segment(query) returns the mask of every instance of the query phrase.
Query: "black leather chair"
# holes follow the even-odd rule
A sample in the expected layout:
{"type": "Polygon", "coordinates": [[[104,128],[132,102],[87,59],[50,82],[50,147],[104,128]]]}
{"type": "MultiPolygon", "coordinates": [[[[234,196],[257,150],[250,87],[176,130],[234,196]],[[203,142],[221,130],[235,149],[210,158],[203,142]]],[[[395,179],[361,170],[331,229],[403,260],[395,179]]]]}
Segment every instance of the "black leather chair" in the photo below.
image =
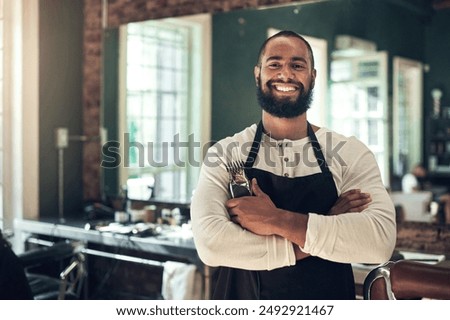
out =
{"type": "Polygon", "coordinates": [[[29,250],[21,254],[16,255],[11,248],[8,242],[0,233],[0,300],[21,300],[32,299],[41,300],[64,299],[82,299],[84,296],[84,283],[87,276],[85,261],[85,257],[78,244],[69,242],[62,242],[56,243],[49,247],[40,247],[29,250]],[[44,268],[52,265],[59,271],[59,275],[47,274],[44,272],[38,272],[40,266],[44,268]]]}
{"type": "Polygon", "coordinates": [[[0,230],[0,300],[24,300],[33,299],[33,295],[23,268],[22,262],[12,250],[9,244],[2,235],[0,230]]]}
{"type": "Polygon", "coordinates": [[[25,273],[32,291],[35,300],[72,299],[83,299],[83,287],[87,274],[85,262],[85,256],[81,251],[80,246],[76,243],[63,241],[56,243],[49,247],[41,247],[30,250],[18,255],[25,269],[25,273]],[[58,276],[50,275],[36,272],[35,268],[44,265],[56,265],[56,268],[62,268],[58,276]]]}

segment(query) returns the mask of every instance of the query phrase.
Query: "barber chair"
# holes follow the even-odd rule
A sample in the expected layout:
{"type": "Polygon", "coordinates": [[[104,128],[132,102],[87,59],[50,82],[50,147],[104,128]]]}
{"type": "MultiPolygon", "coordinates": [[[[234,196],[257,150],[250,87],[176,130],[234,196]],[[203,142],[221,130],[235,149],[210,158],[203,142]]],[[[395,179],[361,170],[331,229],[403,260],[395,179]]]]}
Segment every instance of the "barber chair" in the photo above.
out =
{"type": "Polygon", "coordinates": [[[450,299],[450,269],[442,266],[423,263],[405,260],[401,260],[396,262],[388,262],[372,270],[365,279],[364,284],[364,300],[380,300],[421,299],[425,298],[430,299],[446,300],[450,299]]]}
{"type": "Polygon", "coordinates": [[[26,251],[18,256],[24,268],[26,277],[28,280],[32,293],[35,300],[42,300],[83,299],[84,295],[84,283],[87,276],[85,261],[85,257],[77,243],[69,242],[60,242],[48,247],[39,247],[26,251]],[[50,274],[41,271],[48,268],[56,269],[59,275],[50,274]]]}

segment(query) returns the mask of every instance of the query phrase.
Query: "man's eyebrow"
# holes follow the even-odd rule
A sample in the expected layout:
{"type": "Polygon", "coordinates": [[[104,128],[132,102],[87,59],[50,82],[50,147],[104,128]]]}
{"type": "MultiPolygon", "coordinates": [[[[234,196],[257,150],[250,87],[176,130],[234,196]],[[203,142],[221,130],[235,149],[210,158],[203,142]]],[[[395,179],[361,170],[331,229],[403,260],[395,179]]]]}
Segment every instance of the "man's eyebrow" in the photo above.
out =
{"type": "MultiPolygon", "coordinates": [[[[283,57],[281,56],[276,55],[274,56],[270,56],[266,59],[266,63],[267,62],[275,60],[276,61],[283,60],[283,57]]],[[[300,61],[306,63],[307,63],[307,59],[303,57],[299,56],[295,56],[291,58],[290,61],[300,61]]]]}
{"type": "Polygon", "coordinates": [[[280,56],[269,56],[266,60],[266,62],[274,60],[282,60],[282,57],[280,56]]]}
{"type": "Polygon", "coordinates": [[[307,59],[303,57],[296,56],[292,58],[291,61],[300,61],[306,63],[309,61],[307,59]]]}

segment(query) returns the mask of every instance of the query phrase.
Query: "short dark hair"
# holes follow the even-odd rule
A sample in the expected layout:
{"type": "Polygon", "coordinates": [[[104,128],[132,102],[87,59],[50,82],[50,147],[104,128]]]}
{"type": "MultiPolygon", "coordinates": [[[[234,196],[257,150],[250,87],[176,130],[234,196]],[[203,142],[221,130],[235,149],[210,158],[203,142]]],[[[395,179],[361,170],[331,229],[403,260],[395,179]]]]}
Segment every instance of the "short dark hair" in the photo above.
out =
{"type": "Polygon", "coordinates": [[[257,65],[260,65],[262,56],[264,53],[267,45],[269,41],[275,38],[282,37],[294,37],[299,39],[303,41],[307,47],[309,54],[311,58],[311,64],[313,69],[314,67],[314,58],[312,49],[308,41],[303,37],[297,33],[293,31],[288,30],[284,30],[277,33],[266,39],[260,48],[258,56],[257,65]]]}

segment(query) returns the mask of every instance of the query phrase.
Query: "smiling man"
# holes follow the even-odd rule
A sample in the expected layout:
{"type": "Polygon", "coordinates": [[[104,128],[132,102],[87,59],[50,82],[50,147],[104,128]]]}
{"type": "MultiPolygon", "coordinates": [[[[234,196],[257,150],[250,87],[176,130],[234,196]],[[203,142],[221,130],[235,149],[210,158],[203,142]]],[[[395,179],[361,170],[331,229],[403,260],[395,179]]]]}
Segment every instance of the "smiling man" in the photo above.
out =
{"type": "Polygon", "coordinates": [[[312,99],[316,71],[314,65],[312,52],[309,46],[299,38],[295,40],[282,37],[274,38],[270,46],[263,45],[263,50],[260,54],[258,63],[254,69],[255,78],[257,81],[257,96],[260,106],[268,113],[278,117],[292,118],[305,113],[310,106],[312,99]],[[296,49],[289,44],[289,41],[299,41],[298,45],[304,47],[304,52],[303,56],[297,56],[292,50],[296,49]],[[279,55],[280,51],[284,54],[279,55]]]}
{"type": "Polygon", "coordinates": [[[396,235],[394,206],[382,183],[379,170],[373,154],[356,137],[346,137],[330,130],[312,125],[307,121],[307,111],[311,102],[316,74],[312,49],[304,38],[291,31],[283,31],[267,39],[262,45],[254,71],[258,101],[262,109],[262,120],[231,137],[225,138],[209,149],[191,205],[194,239],[200,257],[204,263],[217,268],[212,299],[355,299],[355,290],[351,263],[382,263],[390,258],[395,245],[396,235]],[[229,185],[240,163],[251,185],[251,195],[236,198],[230,196],[229,185]]]}

